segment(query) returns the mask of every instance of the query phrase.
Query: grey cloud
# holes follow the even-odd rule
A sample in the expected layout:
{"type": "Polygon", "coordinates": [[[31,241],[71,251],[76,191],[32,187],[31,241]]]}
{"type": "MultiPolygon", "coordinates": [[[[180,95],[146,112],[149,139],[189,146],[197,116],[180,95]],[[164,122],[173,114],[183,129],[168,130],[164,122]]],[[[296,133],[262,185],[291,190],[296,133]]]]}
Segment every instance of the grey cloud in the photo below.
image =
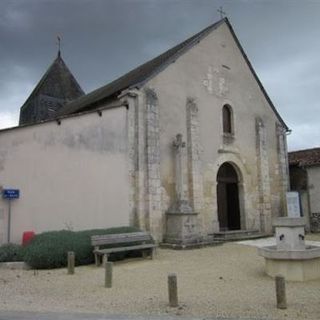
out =
{"type": "Polygon", "coordinates": [[[0,113],[17,111],[53,60],[57,52],[55,36],[59,34],[62,38],[62,56],[86,92],[105,84],[136,66],[157,55],[219,19],[218,8],[222,4],[249,58],[280,113],[293,131],[288,140],[290,148],[301,147],[311,147],[318,142],[311,138],[310,129],[317,137],[316,126],[319,121],[318,110],[318,91],[320,64],[318,57],[320,47],[318,31],[320,27],[320,1],[280,0],[215,0],[21,0],[0,0],[0,113]]]}

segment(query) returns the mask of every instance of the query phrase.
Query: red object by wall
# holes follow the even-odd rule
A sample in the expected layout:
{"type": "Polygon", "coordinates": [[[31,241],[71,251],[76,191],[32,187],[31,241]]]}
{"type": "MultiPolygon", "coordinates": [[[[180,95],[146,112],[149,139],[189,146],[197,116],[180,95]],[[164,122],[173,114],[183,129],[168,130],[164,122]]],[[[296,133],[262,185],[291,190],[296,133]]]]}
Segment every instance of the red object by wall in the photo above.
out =
{"type": "Polygon", "coordinates": [[[24,246],[26,246],[32,239],[35,235],[35,232],[33,231],[25,231],[24,233],[23,231],[22,244],[24,246]]]}

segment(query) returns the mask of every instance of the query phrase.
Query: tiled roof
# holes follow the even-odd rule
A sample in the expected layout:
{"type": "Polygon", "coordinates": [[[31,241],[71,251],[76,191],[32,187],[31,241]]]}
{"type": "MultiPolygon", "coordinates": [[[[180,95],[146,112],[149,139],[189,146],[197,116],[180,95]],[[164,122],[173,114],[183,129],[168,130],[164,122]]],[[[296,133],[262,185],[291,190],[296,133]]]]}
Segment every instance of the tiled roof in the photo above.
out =
{"type": "Polygon", "coordinates": [[[308,149],[291,152],[288,153],[288,158],[290,166],[291,165],[297,165],[302,167],[305,166],[309,166],[320,165],[320,148],[314,148],[312,149],[308,149]]]}

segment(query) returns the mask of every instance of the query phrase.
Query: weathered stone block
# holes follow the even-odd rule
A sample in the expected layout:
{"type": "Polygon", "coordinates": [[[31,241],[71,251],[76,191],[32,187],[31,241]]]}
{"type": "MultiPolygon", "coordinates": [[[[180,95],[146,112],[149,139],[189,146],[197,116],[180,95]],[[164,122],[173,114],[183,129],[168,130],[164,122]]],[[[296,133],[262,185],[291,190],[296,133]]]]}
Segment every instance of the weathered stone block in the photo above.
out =
{"type": "Polygon", "coordinates": [[[166,224],[167,226],[165,240],[166,243],[179,244],[187,244],[201,242],[201,239],[197,214],[198,213],[178,213],[166,212],[166,224]]]}

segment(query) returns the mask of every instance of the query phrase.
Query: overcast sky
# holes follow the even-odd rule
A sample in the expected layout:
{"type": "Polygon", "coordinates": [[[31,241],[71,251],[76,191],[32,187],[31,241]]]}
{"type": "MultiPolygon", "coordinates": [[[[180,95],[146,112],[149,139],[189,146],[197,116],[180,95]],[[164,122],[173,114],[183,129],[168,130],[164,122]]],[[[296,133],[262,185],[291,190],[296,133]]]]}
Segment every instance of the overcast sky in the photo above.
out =
{"type": "Polygon", "coordinates": [[[319,110],[320,78],[320,0],[74,0],[0,0],[0,127],[17,125],[19,109],[56,56],[57,52],[56,36],[60,35],[62,39],[62,56],[83,89],[87,93],[107,83],[133,68],[189,37],[220,18],[217,9],[222,6],[259,77],[276,107],[292,132],[288,137],[289,150],[294,150],[320,146],[320,114],[319,110]]]}

